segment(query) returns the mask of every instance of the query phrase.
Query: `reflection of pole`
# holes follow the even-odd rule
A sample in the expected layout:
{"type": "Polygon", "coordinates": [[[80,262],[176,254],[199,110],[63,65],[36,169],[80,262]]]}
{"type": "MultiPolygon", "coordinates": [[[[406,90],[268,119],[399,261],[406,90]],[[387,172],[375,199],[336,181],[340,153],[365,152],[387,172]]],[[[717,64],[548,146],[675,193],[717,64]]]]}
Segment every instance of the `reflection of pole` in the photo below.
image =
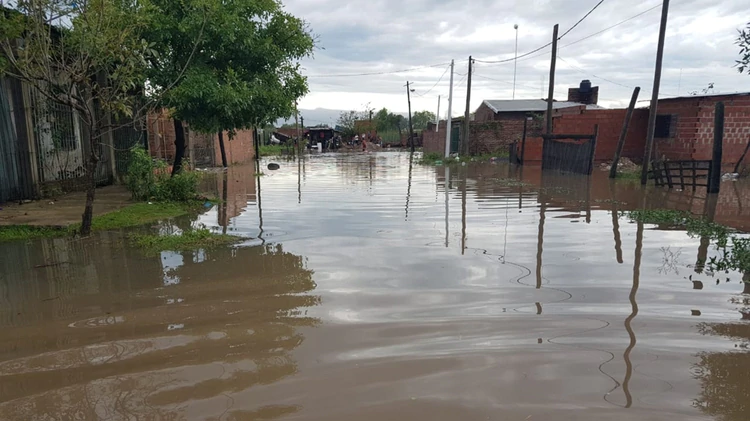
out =
{"type": "Polygon", "coordinates": [[[445,169],[445,181],[444,185],[445,195],[445,243],[446,249],[449,245],[449,191],[450,169],[446,164],[445,169]]]}
{"type": "Polygon", "coordinates": [[[467,176],[467,169],[468,168],[464,167],[461,187],[462,203],[462,235],[461,254],[464,255],[466,246],[466,198],[467,176]]]}
{"type": "Polygon", "coordinates": [[[616,193],[616,189],[613,181],[610,181],[610,190],[612,202],[612,219],[615,247],[617,262],[622,265],[623,261],[621,236],[619,229],[619,216],[617,206],[616,193]]]}
{"type": "Polygon", "coordinates": [[[302,167],[302,162],[301,153],[298,158],[298,204],[301,204],[301,187],[302,167]]]}
{"type": "Polygon", "coordinates": [[[636,297],[639,286],[640,278],[640,268],[642,252],[644,222],[638,222],[637,229],[635,254],[634,258],[633,281],[629,296],[629,300],[631,305],[631,313],[626,319],[624,323],[625,327],[630,339],[629,344],[623,355],[626,367],[626,373],[622,384],[626,399],[626,403],[625,408],[630,408],[633,401],[629,386],[633,371],[633,366],[630,355],[636,344],[637,340],[632,326],[632,322],[638,314],[638,307],[636,297]]]}
{"type": "Polygon", "coordinates": [[[257,192],[258,213],[259,217],[259,232],[258,237],[261,241],[262,244],[265,244],[265,240],[263,237],[263,220],[262,211],[261,188],[260,165],[259,160],[256,164],[257,166],[256,176],[257,192]]]}
{"type": "Polygon", "coordinates": [[[542,285],[542,265],[543,243],[544,230],[546,206],[545,198],[541,196],[540,197],[541,204],[540,209],[540,216],[538,230],[537,260],[536,269],[536,288],[540,289],[542,285]]]}
{"type": "Polygon", "coordinates": [[[227,230],[228,220],[227,210],[228,194],[228,174],[225,170],[222,174],[222,201],[219,206],[219,223],[222,228],[222,233],[226,234],[227,230]]]}
{"type": "Polygon", "coordinates": [[[413,151],[411,154],[410,152],[409,163],[408,179],[407,186],[407,190],[405,210],[405,220],[408,220],[408,212],[409,206],[410,194],[412,179],[413,157],[413,151]]]}
{"type": "MultiPolygon", "coordinates": [[[[694,269],[696,273],[702,273],[706,263],[708,251],[711,239],[710,236],[704,235],[700,239],[700,247],[699,245],[697,260],[694,269]]],[[[703,218],[710,223],[714,221],[718,200],[718,194],[707,194],[704,205],[703,218]]]]}

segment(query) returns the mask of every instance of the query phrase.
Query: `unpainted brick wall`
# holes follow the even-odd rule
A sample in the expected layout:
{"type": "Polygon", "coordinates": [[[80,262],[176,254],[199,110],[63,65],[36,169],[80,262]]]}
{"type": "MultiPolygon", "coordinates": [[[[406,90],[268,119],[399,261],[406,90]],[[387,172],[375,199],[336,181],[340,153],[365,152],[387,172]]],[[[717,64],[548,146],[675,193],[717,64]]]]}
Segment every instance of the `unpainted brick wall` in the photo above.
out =
{"type": "Polygon", "coordinates": [[[673,137],[665,139],[656,139],[655,144],[655,158],[664,158],[672,160],[683,160],[694,159],[701,160],[710,159],[712,155],[714,131],[714,114],[716,102],[723,101],[725,105],[725,116],[722,161],[725,169],[732,169],[734,165],[739,159],[750,139],[750,94],[747,95],[719,96],[673,99],[660,101],[658,108],[658,114],[672,114],[676,120],[676,129],[673,137]]]}
{"type": "MultiPolygon", "coordinates": [[[[597,124],[598,132],[594,161],[607,161],[613,159],[627,110],[623,109],[613,109],[611,110],[586,110],[577,115],[565,115],[553,120],[553,134],[593,134],[597,124]]],[[[642,161],[648,121],[648,109],[635,109],[629,127],[622,155],[638,163],[642,161]]],[[[541,155],[537,158],[541,160],[541,155]]]]}
{"type": "MultiPolygon", "coordinates": [[[[174,123],[164,110],[158,113],[153,113],[148,116],[148,130],[149,150],[152,156],[172,163],[175,155],[175,138],[174,123]]],[[[186,135],[193,144],[193,148],[196,155],[196,164],[203,166],[220,166],[222,162],[219,143],[217,134],[202,134],[191,131],[186,127],[186,135]]],[[[241,130],[237,132],[231,141],[227,132],[224,133],[224,141],[228,164],[246,163],[255,158],[252,130],[241,130]]],[[[186,145],[185,157],[189,159],[190,148],[186,145]]]]}

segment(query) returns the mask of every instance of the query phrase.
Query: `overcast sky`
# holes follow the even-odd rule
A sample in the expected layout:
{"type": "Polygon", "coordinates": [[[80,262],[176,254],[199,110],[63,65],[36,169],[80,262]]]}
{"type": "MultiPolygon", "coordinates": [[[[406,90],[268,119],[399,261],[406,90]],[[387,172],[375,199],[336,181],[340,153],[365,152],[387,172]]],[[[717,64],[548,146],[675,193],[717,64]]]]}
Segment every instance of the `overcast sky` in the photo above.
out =
{"type": "MultiPolygon", "coordinates": [[[[445,72],[451,59],[456,59],[453,116],[462,115],[465,107],[468,56],[487,61],[514,58],[515,24],[519,24],[518,55],[524,54],[551,41],[553,24],[559,23],[561,35],[589,11],[600,0],[346,0],[284,0],[286,10],[309,22],[320,43],[313,57],[303,62],[304,72],[309,77],[310,93],[299,103],[302,109],[363,110],[367,103],[377,109],[384,107],[401,113],[407,110],[405,81],[413,82],[412,110],[437,110],[438,95],[442,95],[441,115],[447,110],[449,74],[445,72]],[[384,72],[436,65],[401,73],[363,76],[336,76],[363,73],[384,72]]],[[[641,99],[650,99],[662,0],[606,0],[593,13],[559,42],[555,98],[565,100],[568,87],[577,86],[583,78],[600,87],[599,104],[608,107],[626,107],[634,85],[642,86],[641,99]],[[643,14],[611,29],[605,29],[643,12],[643,14]],[[601,34],[575,42],[603,30],[601,34]]],[[[750,91],[750,76],[738,74],[733,65],[738,56],[737,30],[750,20],[749,0],[672,0],[670,5],[661,96],[685,95],[715,82],[715,92],[750,91]]],[[[475,62],[471,102],[472,111],[485,99],[511,99],[513,86],[513,62],[494,64],[475,62]]],[[[542,83],[548,77],[550,52],[549,47],[517,61],[516,99],[546,97],[542,83]]],[[[329,121],[312,121],[313,115],[308,112],[310,125],[329,121]]],[[[324,114],[318,113],[317,118],[325,120],[324,114]]]]}

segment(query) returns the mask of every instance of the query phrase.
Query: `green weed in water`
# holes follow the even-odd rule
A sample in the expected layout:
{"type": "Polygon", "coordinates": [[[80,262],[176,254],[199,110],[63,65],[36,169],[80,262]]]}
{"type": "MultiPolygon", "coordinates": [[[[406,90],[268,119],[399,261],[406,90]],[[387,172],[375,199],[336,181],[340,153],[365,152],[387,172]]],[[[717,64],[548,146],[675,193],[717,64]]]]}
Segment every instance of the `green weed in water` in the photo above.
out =
{"type": "Polygon", "coordinates": [[[39,226],[17,225],[13,225],[11,226],[0,226],[0,242],[26,240],[37,238],[48,238],[61,237],[71,234],[70,230],[66,228],[60,228],[39,226]]]}
{"type": "Polygon", "coordinates": [[[130,236],[131,241],[137,246],[141,248],[147,253],[152,254],[167,250],[172,251],[188,251],[203,248],[213,248],[224,245],[228,245],[236,243],[242,240],[242,238],[225,234],[216,233],[206,228],[198,228],[187,231],[185,231],[178,235],[140,234],[135,234],[130,236]]]}

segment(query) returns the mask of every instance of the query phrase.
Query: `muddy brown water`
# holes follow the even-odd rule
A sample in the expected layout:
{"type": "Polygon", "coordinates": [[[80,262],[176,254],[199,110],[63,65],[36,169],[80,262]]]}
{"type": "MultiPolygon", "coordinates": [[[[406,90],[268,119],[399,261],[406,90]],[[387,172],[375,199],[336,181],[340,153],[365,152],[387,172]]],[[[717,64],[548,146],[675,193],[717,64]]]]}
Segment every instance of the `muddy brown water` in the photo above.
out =
{"type": "Polygon", "coordinates": [[[601,170],[591,178],[546,174],[530,166],[521,172],[504,164],[474,164],[450,169],[410,165],[408,153],[311,156],[302,163],[281,162],[281,169],[254,180],[252,167],[233,167],[211,187],[226,200],[200,216],[165,223],[157,229],[176,231],[197,223],[251,238],[237,247],[149,256],[129,247],[122,232],[106,232],[84,241],[48,240],[0,244],[0,420],[750,420],[750,322],[742,320],[745,301],[737,273],[713,275],[695,271],[699,255],[711,256],[716,250],[683,232],[631,222],[619,212],[640,207],[669,207],[707,212],[718,221],[744,229],[750,218],[746,183],[724,183],[715,207],[693,192],[642,191],[635,183],[609,183],[601,170]]]}

